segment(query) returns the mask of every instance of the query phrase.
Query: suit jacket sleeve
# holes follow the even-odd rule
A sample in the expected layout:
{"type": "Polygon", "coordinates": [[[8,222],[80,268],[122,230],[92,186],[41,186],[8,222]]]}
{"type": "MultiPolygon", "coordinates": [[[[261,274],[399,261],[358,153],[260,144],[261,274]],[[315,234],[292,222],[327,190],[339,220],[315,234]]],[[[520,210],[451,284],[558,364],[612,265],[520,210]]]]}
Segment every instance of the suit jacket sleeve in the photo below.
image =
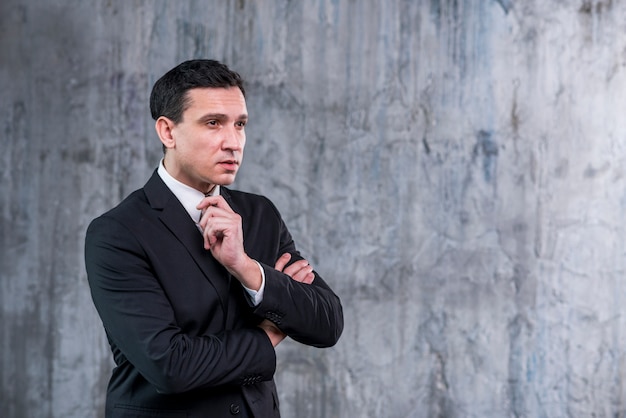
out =
{"type": "MultiPolygon", "coordinates": [[[[265,264],[266,282],[263,300],[255,310],[256,314],[272,321],[285,333],[293,339],[304,344],[319,347],[330,347],[336,344],[343,330],[343,317],[342,308],[339,298],[316,272],[314,282],[309,285],[298,282],[270,267],[265,264]]],[[[292,253],[292,257],[297,255],[299,260],[303,258],[296,252],[286,251],[292,253]]]]}
{"type": "Polygon", "coordinates": [[[274,269],[275,263],[280,256],[288,251],[292,256],[290,263],[303,259],[296,247],[292,237],[275,206],[265,198],[257,196],[253,206],[254,210],[247,212],[245,206],[237,203],[237,195],[234,194],[232,203],[242,215],[244,220],[244,244],[249,255],[261,263],[265,271],[266,279],[263,300],[255,309],[255,314],[273,322],[291,338],[304,344],[319,347],[329,347],[336,344],[343,330],[343,314],[340,299],[315,271],[315,278],[312,284],[305,284],[295,281],[285,274],[274,269]]]}
{"type": "Polygon", "coordinates": [[[129,225],[118,219],[105,215],[93,221],[88,229],[85,248],[86,266],[93,300],[107,333],[117,364],[129,361],[161,393],[175,393],[227,384],[241,384],[252,376],[257,380],[271,380],[274,373],[276,362],[274,350],[266,334],[252,323],[247,326],[225,331],[219,302],[213,304],[216,324],[200,328],[189,322],[184,330],[176,317],[186,306],[178,306],[179,312],[174,310],[170,299],[172,295],[166,292],[157,271],[161,268],[159,258],[173,256],[166,251],[156,255],[129,225]]]}

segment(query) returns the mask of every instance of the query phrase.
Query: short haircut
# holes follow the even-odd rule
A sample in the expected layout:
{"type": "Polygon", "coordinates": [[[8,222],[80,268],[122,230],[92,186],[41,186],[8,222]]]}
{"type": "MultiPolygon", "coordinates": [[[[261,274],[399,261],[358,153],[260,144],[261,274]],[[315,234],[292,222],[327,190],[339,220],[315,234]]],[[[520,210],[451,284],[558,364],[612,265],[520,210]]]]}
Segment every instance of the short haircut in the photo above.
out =
{"type": "Polygon", "coordinates": [[[189,105],[188,90],[196,88],[223,88],[238,87],[245,98],[245,92],[242,78],[238,73],[231,70],[225,65],[215,60],[197,59],[183,62],[166,73],[154,84],[150,97],[150,109],[152,117],[156,121],[159,117],[164,116],[176,123],[181,122],[183,114],[189,105]]]}

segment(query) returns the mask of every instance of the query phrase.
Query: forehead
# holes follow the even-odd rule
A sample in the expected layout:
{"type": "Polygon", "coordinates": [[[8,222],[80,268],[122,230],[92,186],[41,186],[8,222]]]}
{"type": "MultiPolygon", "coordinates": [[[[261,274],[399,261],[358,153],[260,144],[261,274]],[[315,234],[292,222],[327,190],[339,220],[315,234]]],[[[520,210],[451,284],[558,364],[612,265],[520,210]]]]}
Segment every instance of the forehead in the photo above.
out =
{"type": "Polygon", "coordinates": [[[235,117],[248,114],[244,95],[238,87],[230,87],[228,88],[194,88],[187,91],[186,98],[185,114],[208,113],[218,113],[235,117]]]}

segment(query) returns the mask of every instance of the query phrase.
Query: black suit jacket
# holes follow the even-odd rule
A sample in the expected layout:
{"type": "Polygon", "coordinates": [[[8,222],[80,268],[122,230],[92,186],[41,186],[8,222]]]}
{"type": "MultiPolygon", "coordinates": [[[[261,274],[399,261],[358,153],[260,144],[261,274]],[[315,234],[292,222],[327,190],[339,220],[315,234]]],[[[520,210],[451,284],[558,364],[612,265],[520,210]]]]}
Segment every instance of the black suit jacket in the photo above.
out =
{"type": "Polygon", "coordinates": [[[221,193],[233,210],[242,216],[245,250],[249,256],[261,263],[266,275],[264,298],[258,306],[252,307],[244,289],[203,247],[202,235],[182,205],[155,172],[144,188],[134,192],[115,208],[92,221],[87,231],[85,249],[86,267],[93,300],[104,326],[116,364],[107,390],[106,417],[217,417],[230,416],[279,417],[278,400],[273,379],[276,365],[275,352],[267,335],[256,325],[265,318],[269,319],[291,338],[304,344],[328,348],[336,343],[343,329],[343,316],[340,300],[318,274],[311,285],[299,283],[272,268],[280,255],[289,251],[293,260],[302,258],[277,210],[269,200],[261,196],[221,188],[221,193]]]}

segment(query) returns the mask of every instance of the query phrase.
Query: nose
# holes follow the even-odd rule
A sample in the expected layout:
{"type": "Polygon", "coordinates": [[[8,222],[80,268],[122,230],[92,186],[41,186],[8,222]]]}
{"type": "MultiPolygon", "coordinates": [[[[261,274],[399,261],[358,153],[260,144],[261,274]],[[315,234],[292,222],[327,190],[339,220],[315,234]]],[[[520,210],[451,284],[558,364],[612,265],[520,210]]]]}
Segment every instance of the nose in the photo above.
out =
{"type": "Polygon", "coordinates": [[[245,133],[235,127],[229,127],[223,131],[223,138],[222,147],[227,150],[236,151],[241,151],[245,140],[245,133]]]}

